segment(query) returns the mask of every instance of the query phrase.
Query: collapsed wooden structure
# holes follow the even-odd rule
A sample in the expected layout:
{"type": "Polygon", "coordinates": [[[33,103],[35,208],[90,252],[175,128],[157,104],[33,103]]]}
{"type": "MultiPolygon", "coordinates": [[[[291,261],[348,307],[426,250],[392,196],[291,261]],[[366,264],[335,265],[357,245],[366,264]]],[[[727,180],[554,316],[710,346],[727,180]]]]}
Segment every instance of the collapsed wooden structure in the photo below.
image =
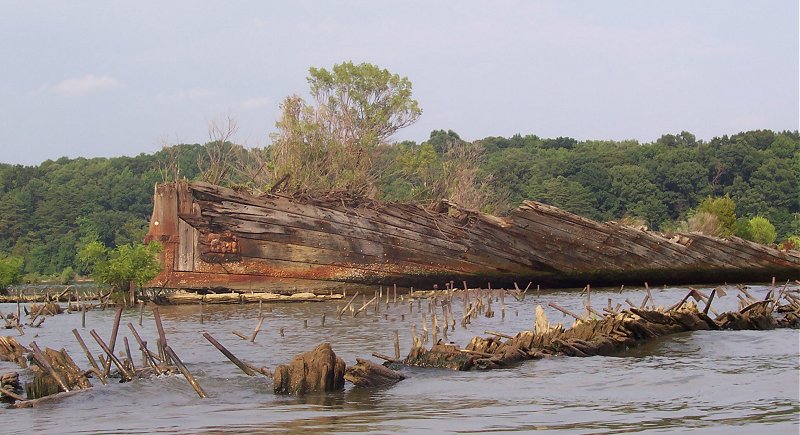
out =
{"type": "MultiPolygon", "coordinates": [[[[646,306],[650,293],[639,307],[633,306],[623,310],[607,308],[601,313],[587,305],[588,315],[579,315],[551,303],[550,306],[574,317],[577,322],[566,330],[562,324],[552,325],[548,322],[543,309],[537,305],[535,328],[512,335],[487,331],[488,337],[475,336],[463,350],[454,344],[438,340],[428,349],[422,345],[422,339],[415,338],[414,345],[405,359],[388,359],[387,364],[451,369],[461,371],[476,369],[492,369],[505,367],[527,360],[553,356],[587,357],[611,355],[654,339],[678,333],[702,330],[769,330],[779,328],[800,328],[800,297],[784,289],[771,290],[764,299],[755,299],[744,290],[746,297],[741,297],[740,310],[722,313],[713,319],[708,314],[717,290],[707,297],[693,288],[682,300],[670,307],[646,306]],[[701,311],[691,298],[706,303],[701,311]]],[[[373,354],[384,359],[387,357],[373,354]]]]}
{"type": "MultiPolygon", "coordinates": [[[[400,365],[461,370],[503,368],[528,360],[554,356],[582,357],[613,354],[656,338],[683,332],[703,330],[764,330],[800,327],[800,297],[787,284],[782,288],[772,287],[763,299],[753,297],[745,287],[739,287],[739,310],[722,313],[713,318],[708,315],[718,289],[707,296],[694,288],[681,300],[668,308],[655,306],[648,288],[646,297],[638,307],[633,304],[626,309],[606,307],[603,314],[586,303],[587,314],[577,314],[551,303],[551,307],[577,318],[571,329],[548,323],[541,306],[537,306],[535,328],[512,335],[487,331],[488,337],[475,336],[465,348],[437,340],[429,350],[422,345],[422,337],[413,336],[414,345],[406,358],[401,360],[396,341],[396,358],[372,354],[387,361],[387,368],[358,357],[355,366],[347,366],[333,351],[330,344],[324,343],[275,368],[274,374],[265,368],[258,368],[239,359],[207,333],[202,335],[247,375],[273,377],[273,389],[276,394],[301,394],[342,390],[346,380],[358,388],[385,387],[405,379],[405,375],[394,370],[400,365]],[[694,301],[706,302],[701,311],[694,301]]],[[[158,332],[157,353],[150,351],[132,323],[128,324],[145,362],[136,368],[127,339],[123,339],[126,358],[115,357],[114,349],[123,309],[118,308],[109,342],[104,341],[93,329],[91,333],[108,359],[99,356],[99,364],[91,354],[77,330],[72,330],[92,368],[82,371],[64,350],[42,349],[33,341],[28,349],[10,337],[0,337],[0,360],[16,361],[23,369],[29,366],[33,378],[23,386],[17,373],[0,374],[0,402],[12,403],[14,407],[32,407],[41,402],[91,388],[89,377],[97,377],[104,385],[109,377],[119,377],[123,383],[143,377],[181,372],[201,399],[208,396],[168,343],[157,307],[152,310],[158,332]],[[111,371],[112,363],[117,369],[116,374],[111,371]]],[[[492,292],[478,289],[474,300],[467,289],[460,295],[465,301],[464,318],[476,315],[473,306],[487,307],[487,316],[491,311],[492,292]]],[[[444,292],[443,310],[452,314],[452,301],[455,291],[444,292]]],[[[445,315],[445,329],[455,327],[452,316],[445,315]]],[[[438,305],[434,296],[432,309],[438,305]]]]}
{"type": "Polygon", "coordinates": [[[176,182],[157,186],[147,241],[157,240],[163,244],[162,271],[149,285],[153,287],[208,292],[224,289],[242,292],[260,291],[283,294],[373,289],[376,285],[443,289],[448,282],[494,283],[497,288],[528,281],[549,286],[573,286],[636,283],[677,283],[739,282],[793,279],[800,278],[800,251],[783,251],[737,238],[722,239],[694,233],[669,235],[637,229],[616,222],[595,222],[544,204],[528,201],[505,218],[464,209],[444,200],[431,209],[412,204],[387,203],[332,194],[323,198],[297,197],[270,193],[258,196],[201,182],[176,182]]]}

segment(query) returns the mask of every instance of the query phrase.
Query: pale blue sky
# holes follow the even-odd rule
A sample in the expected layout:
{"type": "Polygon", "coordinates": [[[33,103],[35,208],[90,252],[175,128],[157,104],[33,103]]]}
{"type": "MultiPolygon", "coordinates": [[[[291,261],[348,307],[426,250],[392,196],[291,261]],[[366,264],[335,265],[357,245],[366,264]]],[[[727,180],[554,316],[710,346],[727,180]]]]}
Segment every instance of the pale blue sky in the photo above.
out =
{"type": "Polygon", "coordinates": [[[294,93],[306,95],[308,67],[329,67],[342,61],[371,62],[410,79],[424,113],[416,124],[400,132],[395,138],[423,141],[433,129],[452,129],[470,141],[492,135],[535,134],[544,137],[569,136],[581,139],[636,139],[649,142],[664,134],[687,130],[704,139],[751,129],[799,129],[798,0],[637,1],[324,1],[308,2],[226,1],[0,1],[0,162],[31,164],[60,157],[133,155],[158,150],[163,142],[206,142],[208,121],[230,114],[239,124],[238,142],[253,146],[267,145],[283,98],[294,93]]]}

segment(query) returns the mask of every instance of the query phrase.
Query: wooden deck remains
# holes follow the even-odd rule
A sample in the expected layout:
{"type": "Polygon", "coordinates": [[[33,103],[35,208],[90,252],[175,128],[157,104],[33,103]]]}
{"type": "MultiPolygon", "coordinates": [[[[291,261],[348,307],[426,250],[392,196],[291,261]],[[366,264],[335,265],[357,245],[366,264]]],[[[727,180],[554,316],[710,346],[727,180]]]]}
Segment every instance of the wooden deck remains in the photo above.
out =
{"type": "Polygon", "coordinates": [[[646,282],[667,284],[783,280],[800,278],[800,251],[782,251],[734,237],[722,239],[694,233],[669,235],[636,229],[616,222],[598,223],[544,204],[528,201],[505,218],[467,210],[444,200],[431,209],[412,204],[386,203],[334,194],[324,198],[293,197],[277,193],[258,196],[200,182],[157,185],[147,241],[158,240],[165,248],[161,255],[163,270],[149,285],[153,287],[211,292],[218,290],[283,294],[303,293],[330,294],[394,285],[404,288],[444,288],[448,282],[483,284],[511,288],[514,282],[530,282],[551,286],[615,285],[646,282]]]}

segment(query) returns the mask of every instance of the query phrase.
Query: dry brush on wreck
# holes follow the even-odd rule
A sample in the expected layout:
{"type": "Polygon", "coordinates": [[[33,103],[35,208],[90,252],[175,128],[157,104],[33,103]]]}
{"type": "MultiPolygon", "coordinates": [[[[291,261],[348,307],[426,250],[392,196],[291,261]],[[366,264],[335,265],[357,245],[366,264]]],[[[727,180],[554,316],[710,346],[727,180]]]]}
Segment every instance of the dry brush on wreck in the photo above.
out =
{"type": "Polygon", "coordinates": [[[734,237],[722,239],[695,233],[666,235],[611,222],[598,223],[541,203],[528,201],[505,218],[467,210],[444,200],[431,209],[412,204],[388,203],[333,194],[322,198],[269,193],[259,196],[201,182],[176,182],[157,186],[147,240],[158,240],[166,247],[161,254],[162,272],[150,283],[151,287],[205,291],[224,288],[240,292],[258,291],[282,294],[373,289],[375,285],[427,288],[453,281],[492,282],[497,287],[511,287],[513,282],[532,282],[549,286],[594,285],[630,283],[741,282],[800,278],[800,251],[782,251],[734,237]]]}

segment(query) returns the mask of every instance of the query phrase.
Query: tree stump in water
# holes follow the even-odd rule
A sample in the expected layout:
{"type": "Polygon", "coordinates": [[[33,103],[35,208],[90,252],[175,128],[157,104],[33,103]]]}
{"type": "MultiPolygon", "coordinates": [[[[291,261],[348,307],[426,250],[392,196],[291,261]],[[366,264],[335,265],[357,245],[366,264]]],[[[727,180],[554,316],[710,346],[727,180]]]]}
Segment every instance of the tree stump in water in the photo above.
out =
{"type": "Polygon", "coordinates": [[[274,393],[279,394],[290,394],[299,396],[309,392],[314,392],[318,391],[327,392],[344,389],[345,362],[334,354],[329,343],[319,344],[313,351],[303,353],[297,356],[287,365],[280,365],[275,369],[274,380],[274,393]]]}
{"type": "Polygon", "coordinates": [[[400,373],[383,366],[361,358],[356,358],[357,364],[346,368],[344,379],[352,383],[357,387],[380,387],[392,385],[406,378],[400,373]]]}

